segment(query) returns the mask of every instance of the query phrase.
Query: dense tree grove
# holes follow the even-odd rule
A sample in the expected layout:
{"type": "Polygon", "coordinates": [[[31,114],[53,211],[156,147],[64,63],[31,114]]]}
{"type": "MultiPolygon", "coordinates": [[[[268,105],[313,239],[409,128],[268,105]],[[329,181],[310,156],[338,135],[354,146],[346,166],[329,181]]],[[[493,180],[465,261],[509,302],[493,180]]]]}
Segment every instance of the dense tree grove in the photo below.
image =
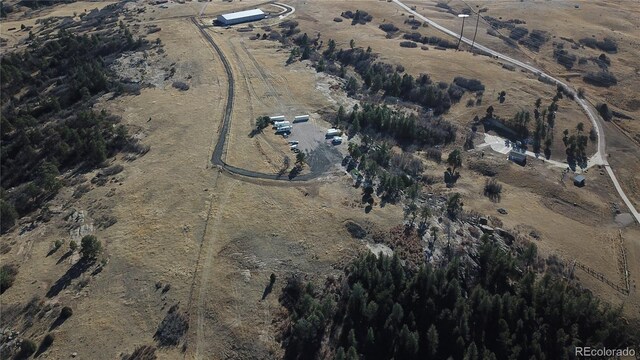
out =
{"type": "Polygon", "coordinates": [[[431,146],[451,143],[455,141],[456,135],[455,127],[447,121],[441,118],[433,118],[419,117],[412,114],[407,115],[402,112],[392,109],[384,105],[375,105],[367,103],[360,109],[355,109],[348,115],[343,115],[339,111],[337,118],[338,124],[343,124],[354,132],[360,132],[378,137],[390,137],[397,141],[400,145],[413,144],[423,146],[431,146]]]}
{"type": "Polygon", "coordinates": [[[328,281],[324,290],[318,292],[311,284],[303,285],[299,279],[292,278],[282,292],[281,301],[289,310],[292,326],[285,331],[283,343],[287,359],[314,359],[318,358],[357,359],[564,359],[573,356],[573,346],[620,348],[635,344],[631,331],[620,316],[620,311],[600,302],[588,292],[578,289],[564,280],[548,274],[537,278],[530,266],[536,257],[536,249],[532,244],[513,256],[487,240],[483,240],[474,259],[478,266],[467,266],[464,262],[455,260],[443,268],[423,267],[414,271],[403,267],[399,258],[369,255],[355,260],[346,272],[346,277],[342,282],[328,281]]]}
{"type": "MultiPolygon", "coordinates": [[[[75,35],[63,29],[59,31],[58,37],[51,40],[35,37],[25,51],[7,54],[2,57],[0,68],[2,99],[1,134],[1,185],[3,189],[16,188],[11,191],[2,191],[2,215],[11,220],[35,210],[43,203],[57,193],[61,185],[57,178],[60,171],[79,166],[90,168],[102,163],[105,159],[128,145],[130,140],[124,127],[116,125],[120,119],[105,112],[95,112],[89,109],[92,97],[113,90],[117,95],[125,90],[124,85],[116,80],[108,68],[108,63],[123,52],[137,49],[146,44],[142,41],[134,39],[132,35],[123,25],[111,31],[93,35],[75,35]]],[[[2,231],[9,229],[3,225],[2,231]]]]}

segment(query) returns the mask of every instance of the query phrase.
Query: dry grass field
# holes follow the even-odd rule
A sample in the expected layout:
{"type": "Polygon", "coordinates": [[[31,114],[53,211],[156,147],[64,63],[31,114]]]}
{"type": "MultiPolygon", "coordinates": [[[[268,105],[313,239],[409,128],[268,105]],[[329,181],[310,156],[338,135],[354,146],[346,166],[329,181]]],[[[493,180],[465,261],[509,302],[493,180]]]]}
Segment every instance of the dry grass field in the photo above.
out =
{"type": "MultiPolygon", "coordinates": [[[[122,123],[151,150],[132,162],[118,157],[112,161],[125,169],[103,187],[90,183],[96,172],[67,177],[77,180],[52,200],[53,220],[21,233],[29,220],[2,236],[1,262],[20,266],[15,284],[0,297],[4,316],[17,315],[34,296],[43,301],[41,307],[71,306],[75,314],[55,330],[55,343],[43,358],[60,359],[75,353],[79,359],[112,359],[131,352],[139,345],[154,345],[153,335],[170,307],[176,304],[189,318],[186,347],[160,348],[158,359],[253,359],[282,358],[283,351],[276,337],[282,308],[277,299],[287,276],[297,273],[317,282],[342,273],[342,266],[367,247],[345,230],[345,222],[353,221],[373,231],[384,231],[403,222],[402,205],[375,206],[368,214],[361,203],[362,190],[352,187],[352,177],[336,169],[315,180],[299,184],[245,179],[229,175],[211,165],[211,156],[221,128],[228,82],[221,61],[188,17],[201,15],[205,25],[216,14],[258,6],[275,11],[259,0],[230,1],[168,3],[165,8],[141,2],[130,3],[130,9],[145,8],[127,24],[156,24],[162,29],[149,38],[160,38],[165,53],[148,54],[152,72],[175,65],[175,77],[143,89],[139,96],[103,97],[94,107],[122,116],[122,123]],[[83,275],[53,297],[44,294],[79,259],[64,256],[74,229],[83,224],[104,243],[106,263],[95,276],[83,275]],[[115,217],[118,221],[104,230],[98,224],[100,217],[115,217]],[[65,239],[64,248],[48,256],[53,240],[65,239]],[[171,86],[173,79],[187,82],[191,88],[182,92],[171,86]],[[271,293],[265,292],[272,272],[278,278],[271,293]],[[79,198],[72,195],[83,185],[92,189],[79,198]],[[73,212],[83,212],[84,222],[65,217],[73,212]]],[[[470,151],[463,154],[462,176],[453,190],[438,182],[423,189],[437,194],[462,193],[465,209],[496,218],[504,228],[534,240],[543,256],[557,255],[569,265],[582,263],[617,284],[621,282],[619,241],[624,244],[632,284],[631,294],[623,295],[577,266],[575,273],[586,288],[615,305],[624,304],[625,315],[635,318],[640,311],[640,294],[634,286],[640,282],[640,226],[616,223],[613,204],[626,209],[602,168],[589,168],[586,188],[574,187],[569,176],[562,180],[562,170],[531,159],[523,168],[486,148],[484,152],[470,151]],[[499,204],[482,195],[486,178],[469,168],[479,163],[496,170],[504,189],[499,204]]],[[[501,117],[508,118],[520,110],[531,110],[538,97],[548,106],[556,89],[539,81],[532,74],[504,69],[498,60],[465,52],[401,48],[400,37],[388,39],[378,25],[391,22],[404,31],[411,32],[399,7],[386,1],[285,1],[297,9],[291,17],[311,38],[320,32],[322,40],[335,39],[339,47],[370,46],[383,62],[404,66],[408,74],[428,73],[434,81],[450,81],[456,76],[480,79],[486,87],[481,105],[467,107],[468,94],[444,116],[460,128],[457,143],[444,149],[444,154],[461,145],[475,115],[482,116],[490,104],[501,117]],[[367,26],[331,21],[345,10],[367,10],[374,18],[367,26]],[[507,91],[506,101],[500,104],[496,98],[501,90],[507,91]]],[[[317,73],[307,61],[284,66],[290,52],[278,42],[250,40],[265,25],[275,25],[278,19],[268,19],[249,32],[214,27],[206,29],[230,61],[235,79],[235,102],[224,160],[233,166],[269,173],[277,172],[285,155],[296,161],[285,140],[269,130],[249,138],[257,116],[312,114],[310,125],[322,130],[330,125],[320,118],[337,110],[339,104],[349,108],[353,100],[328,89],[338,81],[317,73]]],[[[613,2],[612,8],[581,1],[579,10],[562,1],[530,2],[497,1],[479,5],[489,9],[484,15],[524,19],[531,28],[546,28],[557,37],[615,36],[621,50],[611,58],[619,84],[609,89],[591,87],[577,78],[570,83],[585,88],[590,102],[606,101],[636,119],[620,124],[632,135],[640,131],[638,63],[638,5],[631,2],[613,2]],[[571,22],[585,23],[584,27],[571,26],[571,22]]],[[[631,199],[640,206],[639,145],[608,123],[605,131],[611,164],[631,199]]],[[[6,30],[50,16],[67,16],[108,2],[78,2],[32,13],[25,19],[13,17],[0,24],[1,37],[9,39],[5,52],[27,34],[6,30]]],[[[579,107],[567,98],[560,100],[552,159],[563,161],[562,130],[584,122],[588,130],[591,126],[579,107]]],[[[406,1],[424,15],[449,28],[457,28],[459,21],[430,2],[406,1]]],[[[511,54],[534,62],[555,74],[563,74],[547,47],[539,53],[509,49],[511,54]]],[[[56,315],[51,309],[31,326],[20,324],[26,338],[41,339],[56,315]]],[[[487,34],[482,21],[477,41],[499,51],[509,48],[500,40],[487,34]]],[[[446,165],[424,160],[425,173],[441,179],[446,165]]],[[[421,34],[446,37],[430,28],[420,28],[421,34]]],[[[461,0],[449,2],[454,9],[466,6],[461,0]]]]}

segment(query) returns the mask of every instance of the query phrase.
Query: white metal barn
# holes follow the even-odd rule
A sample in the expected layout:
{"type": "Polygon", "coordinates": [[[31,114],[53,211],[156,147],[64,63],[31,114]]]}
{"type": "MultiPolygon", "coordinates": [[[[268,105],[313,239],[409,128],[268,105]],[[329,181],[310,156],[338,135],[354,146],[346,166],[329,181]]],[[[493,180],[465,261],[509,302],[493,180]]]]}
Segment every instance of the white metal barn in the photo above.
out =
{"type": "Polygon", "coordinates": [[[263,19],[267,16],[262,10],[258,9],[249,10],[231,13],[219,15],[217,18],[217,22],[222,25],[230,25],[247,22],[259,20],[263,19]]]}

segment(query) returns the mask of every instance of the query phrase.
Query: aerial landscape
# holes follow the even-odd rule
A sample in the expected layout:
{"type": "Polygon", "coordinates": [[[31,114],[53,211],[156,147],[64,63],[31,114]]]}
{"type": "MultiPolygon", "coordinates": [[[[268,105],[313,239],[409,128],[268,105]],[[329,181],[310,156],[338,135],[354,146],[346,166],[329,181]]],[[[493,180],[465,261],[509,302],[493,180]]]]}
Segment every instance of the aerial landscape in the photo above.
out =
{"type": "Polygon", "coordinates": [[[519,359],[640,358],[640,98],[640,2],[632,0],[583,1],[547,0],[124,0],[1,0],[0,29],[0,359],[519,359]]]}

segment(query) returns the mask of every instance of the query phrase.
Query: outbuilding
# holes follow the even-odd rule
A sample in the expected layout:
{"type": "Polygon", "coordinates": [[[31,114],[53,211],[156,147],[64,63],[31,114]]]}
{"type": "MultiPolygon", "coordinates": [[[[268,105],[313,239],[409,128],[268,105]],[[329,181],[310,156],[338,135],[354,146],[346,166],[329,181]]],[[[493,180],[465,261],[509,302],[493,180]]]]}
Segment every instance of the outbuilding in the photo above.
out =
{"type": "Polygon", "coordinates": [[[219,15],[216,21],[218,24],[226,26],[241,23],[260,20],[265,18],[266,14],[262,10],[258,9],[249,10],[231,13],[219,15]]]}
{"type": "Polygon", "coordinates": [[[582,175],[578,175],[576,176],[575,176],[573,180],[574,180],[574,185],[580,187],[586,186],[585,185],[586,178],[582,175]]]}
{"type": "Polygon", "coordinates": [[[522,151],[518,150],[514,148],[514,149],[509,152],[509,157],[508,155],[509,160],[510,160],[522,166],[526,166],[526,153],[522,151]]]}

